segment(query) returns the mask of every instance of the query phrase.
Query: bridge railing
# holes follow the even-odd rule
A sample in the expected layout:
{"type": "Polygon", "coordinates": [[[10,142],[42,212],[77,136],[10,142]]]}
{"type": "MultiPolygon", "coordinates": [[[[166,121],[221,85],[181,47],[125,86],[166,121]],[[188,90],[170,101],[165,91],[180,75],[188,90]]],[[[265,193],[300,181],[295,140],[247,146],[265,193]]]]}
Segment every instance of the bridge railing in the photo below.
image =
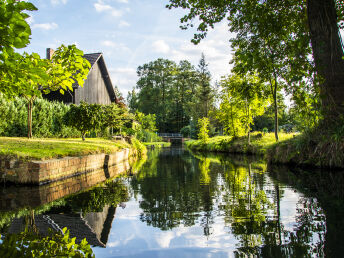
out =
{"type": "Polygon", "coordinates": [[[159,138],[160,137],[173,138],[182,138],[183,136],[182,134],[178,133],[158,133],[159,138]]]}

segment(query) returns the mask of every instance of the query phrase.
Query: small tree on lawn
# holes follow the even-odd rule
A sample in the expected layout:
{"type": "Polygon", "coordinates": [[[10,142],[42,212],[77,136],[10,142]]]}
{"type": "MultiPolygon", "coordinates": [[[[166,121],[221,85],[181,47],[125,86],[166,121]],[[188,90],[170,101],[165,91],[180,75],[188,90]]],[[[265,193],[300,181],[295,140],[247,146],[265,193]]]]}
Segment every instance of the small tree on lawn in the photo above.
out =
{"type": "Polygon", "coordinates": [[[104,115],[103,119],[104,124],[104,128],[109,127],[112,129],[111,131],[111,135],[113,135],[113,130],[115,131],[120,131],[125,122],[124,118],[126,111],[124,108],[119,107],[116,103],[112,103],[111,105],[105,105],[101,108],[103,108],[104,115]]]}
{"type": "Polygon", "coordinates": [[[209,119],[207,117],[203,117],[203,118],[198,120],[198,125],[200,130],[198,135],[198,139],[204,144],[208,141],[209,137],[208,133],[209,131],[208,127],[209,125],[209,119]]]}
{"type": "Polygon", "coordinates": [[[80,131],[82,136],[82,140],[84,141],[87,133],[93,130],[99,130],[104,124],[103,120],[104,116],[104,112],[101,105],[97,104],[88,104],[82,101],[80,105],[71,105],[70,109],[66,115],[66,121],[68,125],[73,127],[80,131]]]}

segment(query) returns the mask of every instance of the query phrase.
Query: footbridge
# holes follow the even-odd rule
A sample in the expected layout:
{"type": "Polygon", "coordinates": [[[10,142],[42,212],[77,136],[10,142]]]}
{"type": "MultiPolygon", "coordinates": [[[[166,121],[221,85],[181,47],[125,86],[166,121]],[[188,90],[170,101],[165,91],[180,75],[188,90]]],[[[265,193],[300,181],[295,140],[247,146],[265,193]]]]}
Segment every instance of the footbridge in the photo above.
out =
{"type": "Polygon", "coordinates": [[[171,144],[182,144],[183,142],[183,135],[179,133],[158,133],[158,136],[162,138],[164,141],[171,142],[171,144]]]}

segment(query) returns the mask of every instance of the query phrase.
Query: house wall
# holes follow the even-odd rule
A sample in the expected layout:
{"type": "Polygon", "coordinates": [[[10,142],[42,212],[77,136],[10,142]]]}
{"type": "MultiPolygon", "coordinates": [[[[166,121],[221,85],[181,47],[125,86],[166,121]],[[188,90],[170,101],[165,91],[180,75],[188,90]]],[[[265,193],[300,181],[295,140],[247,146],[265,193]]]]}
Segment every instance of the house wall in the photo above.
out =
{"type": "Polygon", "coordinates": [[[91,70],[86,81],[85,82],[83,87],[79,87],[79,88],[75,90],[75,104],[80,104],[81,101],[84,101],[88,103],[107,104],[111,104],[111,101],[108,93],[106,87],[105,83],[100,70],[99,63],[96,63],[91,70]]]}

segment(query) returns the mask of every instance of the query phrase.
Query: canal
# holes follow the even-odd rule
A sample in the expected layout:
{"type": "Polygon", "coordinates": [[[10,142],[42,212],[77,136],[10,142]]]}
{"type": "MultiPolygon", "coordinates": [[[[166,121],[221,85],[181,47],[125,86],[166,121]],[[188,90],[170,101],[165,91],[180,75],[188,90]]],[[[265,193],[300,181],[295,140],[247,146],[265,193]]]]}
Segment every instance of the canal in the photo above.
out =
{"type": "Polygon", "coordinates": [[[18,233],[26,228],[29,215],[34,218],[35,227],[43,236],[50,230],[58,231],[65,227],[69,228],[71,236],[76,237],[77,242],[86,238],[91,245],[96,257],[325,257],[342,257],[344,251],[343,172],[318,171],[313,169],[304,170],[279,166],[269,166],[257,157],[193,153],[181,148],[163,148],[149,151],[146,161],[137,162],[123,175],[99,184],[98,180],[106,180],[100,175],[104,172],[96,172],[92,175],[85,175],[52,185],[37,187],[29,187],[3,186],[0,201],[0,228],[3,235],[18,233]]]}

